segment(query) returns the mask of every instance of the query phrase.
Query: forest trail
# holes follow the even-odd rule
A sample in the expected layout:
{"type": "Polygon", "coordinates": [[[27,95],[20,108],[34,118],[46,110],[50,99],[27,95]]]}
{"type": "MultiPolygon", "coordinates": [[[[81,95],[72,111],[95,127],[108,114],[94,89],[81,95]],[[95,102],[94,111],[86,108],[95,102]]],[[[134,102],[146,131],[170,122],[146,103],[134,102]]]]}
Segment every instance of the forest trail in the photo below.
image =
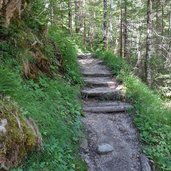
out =
{"type": "Polygon", "coordinates": [[[112,76],[112,72],[104,65],[102,61],[94,58],[90,54],[80,55],[78,60],[81,68],[85,83],[85,88],[83,88],[81,92],[82,94],[83,108],[85,116],[82,120],[86,130],[87,136],[82,142],[81,146],[82,152],[83,157],[88,165],[89,171],[151,171],[148,159],[141,153],[137,130],[134,126],[132,117],[129,112],[131,105],[125,102],[122,97],[122,92],[123,86],[112,76]]]}

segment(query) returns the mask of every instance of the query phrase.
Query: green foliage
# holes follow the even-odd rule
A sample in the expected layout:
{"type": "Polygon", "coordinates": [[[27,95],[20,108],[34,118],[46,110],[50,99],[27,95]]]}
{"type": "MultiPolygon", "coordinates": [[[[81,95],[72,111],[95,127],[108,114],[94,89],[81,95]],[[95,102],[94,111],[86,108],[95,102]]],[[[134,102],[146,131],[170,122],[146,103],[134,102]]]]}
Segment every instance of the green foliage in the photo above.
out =
{"type": "MultiPolygon", "coordinates": [[[[81,106],[79,102],[78,97],[79,85],[74,87],[69,86],[68,83],[61,79],[57,78],[51,79],[44,76],[41,77],[35,82],[32,80],[25,81],[20,78],[18,70],[16,68],[20,68],[20,62],[17,61],[15,57],[9,55],[9,51],[7,50],[8,53],[5,59],[2,56],[3,62],[3,67],[5,68],[0,68],[0,89],[0,93],[7,95],[11,95],[16,102],[23,108],[25,117],[31,116],[37,123],[43,138],[44,149],[40,152],[36,152],[31,154],[21,168],[17,168],[20,170],[38,170],[42,169],[47,170],[72,171],[76,171],[77,170],[82,171],[86,170],[85,165],[80,158],[78,150],[79,139],[81,134],[80,118],[81,112],[81,106]],[[8,67],[10,69],[3,69],[8,67]],[[15,68],[11,67],[15,66],[15,68]]],[[[69,45],[70,41],[67,42],[67,47],[72,56],[64,56],[69,58],[69,62],[65,61],[65,64],[67,64],[67,70],[70,74],[67,78],[74,83],[78,83],[80,79],[80,75],[75,72],[79,72],[76,61],[76,52],[71,50],[75,45],[69,45]],[[75,64],[70,66],[70,62],[75,64]],[[73,57],[74,55],[74,59],[70,59],[73,57]]],[[[46,54],[51,58],[53,63],[54,58],[53,49],[50,45],[46,49],[46,54]]],[[[59,45],[60,47],[64,47],[66,45],[59,45]]],[[[64,49],[62,54],[65,54],[64,49]]]]}
{"type": "Polygon", "coordinates": [[[7,38],[9,35],[10,39],[5,39],[1,42],[0,57],[0,61],[3,67],[0,68],[0,90],[0,94],[9,95],[22,107],[24,116],[27,117],[32,117],[36,122],[43,137],[43,149],[41,152],[37,152],[30,154],[25,163],[19,168],[14,170],[40,170],[77,171],[83,171],[87,170],[84,163],[79,155],[79,139],[81,135],[81,126],[80,122],[81,108],[78,98],[79,85],[75,85],[82,82],[76,59],[77,55],[75,45],[72,40],[68,37],[66,33],[54,28],[50,30],[49,36],[51,40],[47,37],[43,39],[36,32],[29,28],[25,24],[17,28],[11,26],[7,32],[7,38]],[[46,56],[52,65],[51,66],[52,71],[55,72],[53,79],[48,78],[41,74],[35,81],[31,80],[25,80],[21,78],[22,64],[24,59],[33,60],[30,51],[33,50],[29,47],[36,41],[38,41],[38,47],[41,53],[46,56]],[[62,62],[62,69],[59,70],[56,65],[55,47],[58,47],[62,55],[59,60],[62,62]],[[60,78],[58,73],[63,74],[60,70],[64,69],[65,73],[64,79],[60,78]],[[71,83],[76,86],[71,86],[71,83]],[[29,32],[26,34],[25,30],[29,32]],[[14,33],[16,29],[17,33],[14,33]]]}
{"type": "Polygon", "coordinates": [[[0,79],[1,77],[0,82],[0,94],[4,94],[9,95],[12,93],[14,93],[19,89],[21,80],[19,78],[17,75],[9,71],[9,69],[5,69],[1,67],[0,68],[0,79]]]}
{"type": "Polygon", "coordinates": [[[117,75],[123,70],[127,72],[130,72],[130,68],[131,69],[129,65],[121,58],[117,56],[114,56],[112,52],[108,51],[96,51],[96,57],[100,58],[100,59],[104,60],[105,63],[110,67],[111,67],[114,75],[117,75]]]}
{"type": "Polygon", "coordinates": [[[105,60],[105,61],[112,69],[117,74],[119,79],[122,80],[126,88],[126,92],[127,96],[133,104],[135,109],[137,113],[135,116],[135,122],[140,132],[140,137],[143,144],[143,150],[150,158],[154,160],[158,169],[165,171],[171,171],[171,155],[170,157],[171,151],[171,110],[164,107],[164,104],[160,97],[151,90],[135,76],[131,74],[131,72],[127,70],[128,67],[123,64],[123,59],[116,57],[110,53],[105,52],[102,54],[98,53],[99,57],[105,60]]]}
{"type": "Polygon", "coordinates": [[[82,171],[86,169],[82,161],[80,161],[80,156],[76,153],[78,141],[81,134],[80,120],[81,111],[81,107],[77,97],[79,88],[69,86],[67,83],[62,80],[52,80],[45,77],[41,77],[38,84],[32,81],[27,81],[17,95],[14,95],[15,100],[22,106],[25,111],[25,116],[31,116],[36,122],[42,134],[43,138],[44,150],[38,153],[33,153],[27,160],[26,164],[21,168],[26,169],[34,170],[38,170],[42,169],[47,170],[72,171],[77,170],[82,171]]]}
{"type": "Polygon", "coordinates": [[[73,83],[81,83],[82,81],[79,69],[77,62],[77,53],[74,41],[63,31],[60,30],[55,27],[51,27],[49,31],[49,37],[54,41],[57,43],[63,58],[63,60],[62,64],[66,74],[67,74],[66,76],[69,81],[73,83]]]}

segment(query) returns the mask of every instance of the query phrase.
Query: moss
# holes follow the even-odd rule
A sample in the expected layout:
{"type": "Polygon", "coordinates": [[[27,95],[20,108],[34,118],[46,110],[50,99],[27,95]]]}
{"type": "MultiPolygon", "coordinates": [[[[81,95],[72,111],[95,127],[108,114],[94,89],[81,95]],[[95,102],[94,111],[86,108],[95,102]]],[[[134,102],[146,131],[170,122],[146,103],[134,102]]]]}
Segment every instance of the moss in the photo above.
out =
{"type": "Polygon", "coordinates": [[[1,144],[0,153],[0,158],[3,162],[3,166],[4,165],[10,168],[15,167],[19,164],[20,164],[23,159],[27,154],[30,151],[32,151],[39,145],[37,144],[38,136],[32,127],[27,120],[23,117],[22,112],[22,111],[17,105],[17,104],[11,101],[10,98],[1,98],[0,101],[0,121],[4,120],[4,118],[7,122],[7,123],[4,127],[6,131],[5,132],[5,133],[0,132],[0,146],[1,144]]]}

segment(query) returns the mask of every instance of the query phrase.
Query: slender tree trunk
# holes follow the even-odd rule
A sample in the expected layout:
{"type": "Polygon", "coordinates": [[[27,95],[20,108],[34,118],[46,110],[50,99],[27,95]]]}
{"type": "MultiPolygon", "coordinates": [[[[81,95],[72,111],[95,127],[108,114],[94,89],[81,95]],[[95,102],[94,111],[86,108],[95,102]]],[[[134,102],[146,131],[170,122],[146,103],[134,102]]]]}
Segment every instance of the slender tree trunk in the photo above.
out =
{"type": "Polygon", "coordinates": [[[68,3],[68,27],[71,34],[72,32],[72,4],[71,0],[69,0],[68,3]]]}
{"type": "Polygon", "coordinates": [[[146,50],[145,65],[145,73],[147,85],[148,84],[151,88],[152,84],[152,71],[151,66],[152,50],[152,32],[153,28],[152,23],[152,0],[147,0],[147,33],[146,46],[146,50]]]}
{"type": "Polygon", "coordinates": [[[50,19],[51,23],[52,25],[54,21],[54,9],[52,5],[51,8],[51,16],[50,14],[51,18],[50,16],[51,20],[50,19]]]}
{"type": "Polygon", "coordinates": [[[123,15],[122,4],[122,0],[120,0],[120,7],[121,5],[120,10],[120,56],[123,57],[123,15]]]}
{"type": "Polygon", "coordinates": [[[80,4],[79,0],[75,0],[75,32],[78,33],[80,32],[79,17],[79,12],[80,4]]]}
{"type": "Polygon", "coordinates": [[[84,23],[83,21],[84,25],[84,29],[83,38],[84,46],[86,43],[86,16],[84,14],[84,23]]]}
{"type": "Polygon", "coordinates": [[[127,58],[128,56],[128,34],[127,23],[128,25],[127,20],[127,0],[125,0],[124,5],[124,57],[127,58]]]}
{"type": "Polygon", "coordinates": [[[171,11],[169,11],[169,37],[171,33],[171,11]]]}
{"type": "Polygon", "coordinates": [[[103,4],[104,8],[103,7],[104,11],[104,20],[103,24],[104,36],[103,42],[104,44],[104,48],[107,49],[108,45],[108,32],[107,19],[107,0],[103,0],[103,4]]]}
{"type": "Polygon", "coordinates": [[[164,36],[164,4],[162,2],[162,31],[161,29],[162,32],[162,36],[164,36]]]}
{"type": "Polygon", "coordinates": [[[141,40],[141,36],[140,31],[138,31],[137,36],[136,42],[137,46],[136,45],[137,51],[137,60],[134,70],[134,74],[140,77],[141,79],[143,77],[142,70],[143,69],[142,64],[144,62],[142,62],[144,58],[144,57],[141,53],[140,44],[141,40]]]}

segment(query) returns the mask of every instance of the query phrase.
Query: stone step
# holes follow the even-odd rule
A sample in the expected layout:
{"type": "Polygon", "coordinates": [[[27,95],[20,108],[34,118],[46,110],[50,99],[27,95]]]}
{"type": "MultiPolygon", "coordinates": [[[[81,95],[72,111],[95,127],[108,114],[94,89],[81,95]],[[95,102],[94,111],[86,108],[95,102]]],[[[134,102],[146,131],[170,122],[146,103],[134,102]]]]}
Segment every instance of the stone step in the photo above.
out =
{"type": "Polygon", "coordinates": [[[113,88],[117,87],[118,83],[117,85],[116,81],[112,80],[112,78],[108,77],[86,77],[85,76],[84,81],[87,86],[93,87],[91,86],[98,87],[111,87],[113,88]]]}
{"type": "Polygon", "coordinates": [[[94,57],[93,56],[93,54],[89,53],[85,54],[82,54],[78,55],[78,59],[86,59],[94,57]]]}
{"type": "Polygon", "coordinates": [[[99,103],[95,102],[85,102],[84,105],[83,109],[85,112],[100,113],[110,113],[125,112],[131,109],[133,107],[130,104],[122,102],[97,102],[99,103]]]}
{"type": "Polygon", "coordinates": [[[85,66],[88,65],[86,66],[90,65],[88,66],[93,65],[101,64],[104,62],[101,60],[90,58],[87,59],[79,59],[78,61],[81,66],[85,66]]]}
{"type": "Polygon", "coordinates": [[[92,71],[94,72],[88,71],[82,71],[82,75],[85,77],[111,77],[112,75],[113,74],[109,71],[92,71]]]}
{"type": "Polygon", "coordinates": [[[122,97],[123,95],[122,91],[118,89],[114,88],[105,87],[101,87],[99,88],[87,88],[82,90],[81,93],[84,98],[94,98],[92,97],[103,99],[103,98],[106,99],[114,99],[122,97]]]}

